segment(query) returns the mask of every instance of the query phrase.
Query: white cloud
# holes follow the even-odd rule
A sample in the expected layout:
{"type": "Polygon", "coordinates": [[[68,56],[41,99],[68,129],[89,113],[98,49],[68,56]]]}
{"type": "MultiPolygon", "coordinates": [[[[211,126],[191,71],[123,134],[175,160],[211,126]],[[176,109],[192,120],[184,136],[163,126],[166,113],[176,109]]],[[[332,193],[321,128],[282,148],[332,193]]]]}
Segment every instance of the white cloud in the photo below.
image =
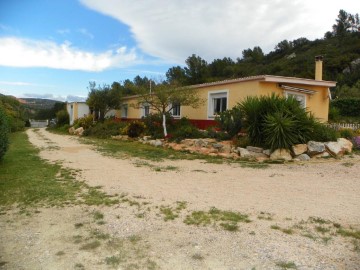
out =
{"type": "Polygon", "coordinates": [[[19,86],[30,86],[34,85],[34,84],[26,82],[18,82],[4,81],[0,81],[0,84],[3,85],[19,86]]]}
{"type": "Polygon", "coordinates": [[[351,13],[357,13],[356,0],[344,0],[340,1],[334,0],[323,1],[303,0],[276,0],[272,1],[262,0],[195,0],[150,0],[144,1],[122,0],[79,0],[86,6],[101,13],[111,16],[128,25],[140,48],[148,54],[170,61],[181,63],[189,56],[194,53],[208,60],[229,56],[235,58],[242,55],[242,50],[256,46],[260,46],[264,51],[268,52],[274,48],[277,43],[285,39],[291,40],[301,37],[305,37],[311,39],[323,37],[324,33],[330,30],[340,9],[344,9],[351,13]]]}
{"type": "Polygon", "coordinates": [[[65,42],[60,44],[50,41],[42,41],[16,38],[14,37],[4,37],[0,39],[0,66],[17,67],[45,67],[57,69],[91,71],[103,71],[103,70],[115,67],[121,67],[133,65],[139,61],[135,49],[129,49],[125,47],[118,48],[117,50],[110,50],[100,53],[96,53],[84,51],[81,50],[72,46],[70,42],[65,42]]]}

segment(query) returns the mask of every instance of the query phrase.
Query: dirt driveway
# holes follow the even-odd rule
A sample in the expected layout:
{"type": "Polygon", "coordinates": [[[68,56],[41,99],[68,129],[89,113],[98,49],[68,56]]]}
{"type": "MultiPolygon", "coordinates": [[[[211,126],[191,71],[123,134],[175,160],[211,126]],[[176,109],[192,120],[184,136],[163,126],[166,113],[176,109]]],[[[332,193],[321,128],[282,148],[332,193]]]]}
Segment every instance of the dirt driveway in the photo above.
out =
{"type": "Polygon", "coordinates": [[[77,138],[52,134],[41,128],[37,133],[30,129],[27,133],[32,144],[41,149],[40,156],[50,162],[61,162],[64,167],[82,171],[77,177],[92,186],[100,186],[104,192],[123,198],[120,203],[110,206],[71,206],[64,208],[49,208],[37,209],[35,214],[28,216],[19,215],[14,211],[1,219],[1,260],[6,262],[1,269],[290,269],[360,269],[360,241],[358,237],[360,226],[360,156],[348,157],[342,160],[330,160],[299,164],[272,165],[264,169],[243,168],[238,164],[212,164],[199,160],[166,161],[159,163],[150,163],[130,158],[120,159],[104,156],[89,145],[81,144],[77,138]],[[237,212],[248,216],[246,220],[236,221],[236,230],[224,221],[223,217],[237,212]],[[155,166],[172,169],[164,170],[154,170],[155,166]],[[218,211],[214,215],[213,206],[218,211]]]}

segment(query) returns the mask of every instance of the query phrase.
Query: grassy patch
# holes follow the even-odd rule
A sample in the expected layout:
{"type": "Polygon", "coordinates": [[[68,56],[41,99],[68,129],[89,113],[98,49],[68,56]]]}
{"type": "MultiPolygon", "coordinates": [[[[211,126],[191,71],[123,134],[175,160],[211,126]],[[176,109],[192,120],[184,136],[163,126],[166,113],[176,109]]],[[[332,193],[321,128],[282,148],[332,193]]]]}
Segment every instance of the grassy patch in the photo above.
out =
{"type": "Polygon", "coordinates": [[[190,257],[194,260],[198,260],[200,261],[204,260],[204,258],[200,253],[196,253],[194,254],[190,257]]]}
{"type": "Polygon", "coordinates": [[[216,208],[211,208],[208,212],[200,211],[195,211],[185,217],[184,223],[188,225],[197,225],[197,226],[201,225],[205,226],[211,224],[216,224],[220,225],[224,229],[230,231],[238,231],[238,222],[242,222],[246,223],[251,222],[248,218],[248,216],[237,212],[225,211],[220,210],[216,208]]]}
{"type": "Polygon", "coordinates": [[[93,214],[94,221],[95,220],[99,220],[104,218],[104,214],[99,211],[95,211],[93,214]]]}
{"type": "Polygon", "coordinates": [[[294,262],[290,262],[280,261],[276,263],[276,266],[280,267],[282,269],[297,269],[297,267],[295,263],[294,262]]]}
{"type": "Polygon", "coordinates": [[[186,209],[187,205],[187,202],[183,201],[177,201],[175,207],[165,206],[161,206],[160,208],[160,212],[164,217],[164,221],[173,220],[179,217],[180,212],[185,209],[186,209]]]}
{"type": "Polygon", "coordinates": [[[257,218],[260,220],[266,220],[270,221],[273,220],[273,214],[271,214],[267,212],[260,212],[260,213],[257,218]]]}
{"type": "Polygon", "coordinates": [[[345,163],[340,164],[346,167],[350,167],[354,166],[354,163],[349,162],[345,162],[345,163]]]}
{"type": "Polygon", "coordinates": [[[79,204],[84,203],[88,205],[102,205],[100,204],[111,205],[119,202],[112,198],[97,188],[91,187],[80,181],[76,180],[79,171],[62,168],[60,163],[53,164],[44,160],[39,157],[39,150],[32,146],[28,140],[27,135],[23,132],[11,134],[11,142],[9,150],[4,159],[0,164],[2,168],[2,180],[0,183],[0,205],[9,206],[17,203],[20,207],[33,206],[63,206],[71,204],[79,204]]]}
{"type": "Polygon", "coordinates": [[[350,237],[356,239],[360,239],[360,230],[349,230],[342,228],[341,228],[337,230],[337,233],[342,236],[345,237],[350,237]]]}
{"type": "Polygon", "coordinates": [[[36,205],[40,203],[49,203],[52,205],[62,205],[77,201],[77,194],[82,190],[82,184],[74,179],[70,171],[62,169],[60,165],[47,163],[38,156],[39,150],[33,147],[29,142],[26,134],[22,132],[11,134],[10,138],[11,142],[9,150],[1,163],[1,171],[0,194],[0,205],[10,205],[17,203],[21,206],[36,205]]]}
{"type": "Polygon", "coordinates": [[[90,250],[98,248],[101,244],[100,241],[96,240],[91,242],[90,242],[81,246],[80,249],[81,250],[90,250]]]}

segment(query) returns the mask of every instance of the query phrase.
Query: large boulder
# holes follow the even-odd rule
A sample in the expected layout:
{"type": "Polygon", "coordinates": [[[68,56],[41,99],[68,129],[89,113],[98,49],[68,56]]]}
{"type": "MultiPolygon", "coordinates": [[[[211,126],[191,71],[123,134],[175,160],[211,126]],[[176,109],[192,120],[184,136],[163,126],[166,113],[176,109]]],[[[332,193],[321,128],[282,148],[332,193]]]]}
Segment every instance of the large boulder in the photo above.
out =
{"type": "Polygon", "coordinates": [[[74,127],[70,127],[68,130],[69,134],[73,135],[75,131],[75,128],[74,127]]]}
{"type": "Polygon", "coordinates": [[[352,152],[353,144],[352,142],[344,138],[340,138],[336,141],[338,142],[345,152],[346,153],[350,153],[352,152]]]}
{"type": "Polygon", "coordinates": [[[74,134],[80,136],[82,136],[84,131],[83,127],[78,127],[80,128],[75,129],[74,134]]]}
{"type": "Polygon", "coordinates": [[[341,157],[345,153],[345,149],[342,147],[340,143],[336,142],[326,142],[325,145],[327,150],[332,156],[337,157],[341,157]]]}
{"type": "Polygon", "coordinates": [[[240,156],[240,157],[245,158],[250,158],[252,157],[250,153],[247,149],[239,147],[237,149],[240,156]]]}
{"type": "Polygon", "coordinates": [[[325,148],[325,144],[321,142],[311,141],[310,140],[307,144],[308,151],[307,149],[307,151],[308,155],[312,157],[313,156],[318,155],[322,153],[326,150],[325,148]]]}
{"type": "Polygon", "coordinates": [[[298,156],[302,154],[307,152],[308,149],[307,144],[297,144],[292,146],[292,150],[295,156],[298,156]]]}
{"type": "Polygon", "coordinates": [[[286,149],[276,149],[275,151],[271,153],[270,158],[272,160],[285,160],[287,161],[292,160],[292,156],[291,155],[290,150],[286,149]]]}

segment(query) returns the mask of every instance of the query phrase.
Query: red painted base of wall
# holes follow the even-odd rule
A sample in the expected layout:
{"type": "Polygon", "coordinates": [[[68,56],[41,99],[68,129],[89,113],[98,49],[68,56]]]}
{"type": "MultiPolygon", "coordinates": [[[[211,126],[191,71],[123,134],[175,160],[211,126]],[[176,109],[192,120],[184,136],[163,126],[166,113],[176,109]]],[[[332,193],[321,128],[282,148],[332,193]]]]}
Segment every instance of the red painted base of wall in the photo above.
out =
{"type": "Polygon", "coordinates": [[[200,129],[206,130],[207,128],[211,127],[215,127],[217,126],[217,122],[213,120],[196,120],[190,119],[190,122],[195,126],[200,129]]]}
{"type": "MultiPolygon", "coordinates": [[[[190,119],[190,122],[195,126],[200,129],[206,130],[207,128],[211,127],[215,127],[217,126],[217,122],[213,120],[202,120],[190,119]]],[[[115,118],[114,121],[118,122],[123,121],[125,122],[138,121],[142,119],[126,118],[115,118]]],[[[174,119],[175,122],[179,120],[178,119],[174,119]]]]}

